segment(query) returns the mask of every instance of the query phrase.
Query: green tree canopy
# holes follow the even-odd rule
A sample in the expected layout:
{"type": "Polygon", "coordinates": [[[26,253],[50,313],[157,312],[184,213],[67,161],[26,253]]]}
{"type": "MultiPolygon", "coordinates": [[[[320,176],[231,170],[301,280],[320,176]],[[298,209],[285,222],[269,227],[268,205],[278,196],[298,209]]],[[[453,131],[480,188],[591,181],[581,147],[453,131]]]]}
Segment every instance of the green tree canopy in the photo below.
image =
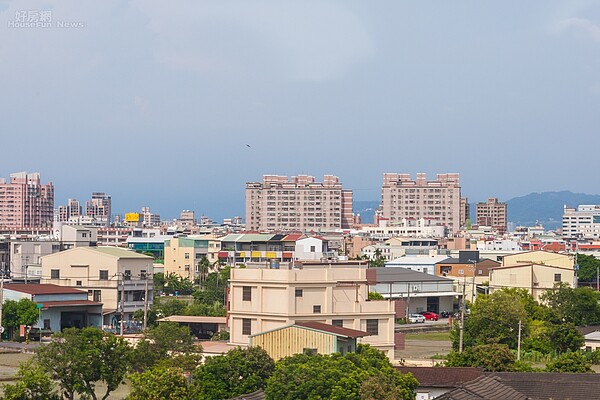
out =
{"type": "MultiPolygon", "coordinates": [[[[516,349],[518,340],[519,321],[521,321],[522,337],[526,337],[529,329],[529,317],[526,306],[529,300],[524,300],[524,298],[510,290],[499,290],[489,295],[479,295],[477,301],[472,305],[469,317],[465,320],[464,335],[464,347],[476,345],[496,343],[503,344],[516,349]]],[[[451,334],[454,349],[458,349],[459,335],[458,327],[454,327],[451,334]]]]}
{"type": "Polygon", "coordinates": [[[483,368],[487,371],[496,372],[514,371],[515,367],[516,357],[506,344],[486,344],[484,345],[479,345],[467,348],[461,353],[454,351],[450,352],[444,365],[447,367],[479,367],[483,368]]]}
{"type": "Polygon", "coordinates": [[[106,391],[102,399],[108,398],[109,394],[116,389],[123,380],[130,366],[130,347],[123,339],[112,334],[107,334],[96,328],[90,327],[79,330],[75,328],[64,329],[64,332],[55,334],[51,343],[38,348],[35,358],[39,365],[49,373],[51,378],[57,381],[61,389],[63,395],[69,399],[73,399],[76,392],[82,396],[97,399],[95,388],[97,382],[104,382],[106,386],[106,391]]]}
{"type": "Polygon", "coordinates": [[[57,400],[61,398],[56,391],[56,384],[41,366],[33,360],[30,360],[21,364],[16,375],[16,384],[3,384],[4,400],[57,400]]]}
{"type": "Polygon", "coordinates": [[[12,337],[12,333],[22,325],[32,326],[36,324],[39,318],[39,311],[36,303],[28,299],[23,298],[18,301],[10,300],[4,301],[3,306],[2,326],[9,331],[10,336],[12,337]]]}
{"type": "Polygon", "coordinates": [[[177,368],[155,367],[142,373],[134,374],[130,377],[132,386],[131,392],[126,400],[189,400],[196,399],[187,379],[183,374],[183,370],[177,368]]]}
{"type": "Polygon", "coordinates": [[[208,400],[229,398],[253,392],[260,389],[264,389],[266,381],[272,374],[275,367],[273,359],[261,347],[251,347],[244,349],[238,347],[221,356],[208,357],[204,364],[200,366],[194,374],[194,381],[197,383],[199,398],[208,400]]]}
{"type": "Polygon", "coordinates": [[[579,267],[577,274],[579,280],[586,282],[596,282],[598,275],[598,268],[600,268],[600,260],[592,256],[577,253],[577,263],[579,267]]]}
{"type": "Polygon", "coordinates": [[[202,353],[202,347],[194,345],[193,338],[187,326],[179,326],[177,323],[167,322],[152,328],[145,332],[143,339],[138,342],[133,352],[132,359],[133,370],[140,372],[144,371],[156,365],[162,359],[178,354],[182,355],[198,353],[202,353]]]}
{"type": "Polygon", "coordinates": [[[331,355],[313,355],[301,354],[279,360],[272,376],[268,379],[265,391],[266,399],[334,399],[357,400],[361,398],[361,389],[365,396],[373,396],[383,388],[397,394],[396,399],[414,399],[417,382],[411,374],[404,375],[396,370],[382,352],[360,344],[357,353],[348,353],[343,356],[338,353],[331,355]],[[372,377],[376,379],[367,380],[372,377]]]}
{"type": "Polygon", "coordinates": [[[547,372],[556,372],[585,373],[595,372],[591,369],[591,362],[578,351],[576,352],[566,352],[547,364],[546,369],[547,372]]]}
{"type": "Polygon", "coordinates": [[[556,323],[570,322],[578,326],[592,325],[600,323],[600,293],[591,288],[587,287],[572,288],[567,284],[562,282],[555,285],[555,288],[546,291],[541,295],[541,300],[547,304],[552,313],[550,318],[556,323]]]}

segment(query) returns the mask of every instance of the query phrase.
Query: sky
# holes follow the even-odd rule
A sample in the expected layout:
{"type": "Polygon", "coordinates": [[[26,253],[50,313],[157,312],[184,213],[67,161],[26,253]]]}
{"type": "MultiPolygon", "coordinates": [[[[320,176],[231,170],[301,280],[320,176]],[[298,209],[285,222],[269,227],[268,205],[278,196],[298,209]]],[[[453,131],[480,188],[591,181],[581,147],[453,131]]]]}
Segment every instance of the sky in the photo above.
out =
{"type": "Polygon", "coordinates": [[[12,1],[0,0],[0,178],[19,171],[40,172],[43,183],[54,183],[56,207],[73,197],[84,203],[96,190],[112,195],[114,213],[132,212],[147,206],[164,218],[176,218],[184,208],[216,219],[244,215],[244,188],[247,181],[261,181],[264,174],[338,176],[345,187],[354,190],[354,200],[379,200],[383,172],[426,173],[432,180],[437,173],[460,172],[462,194],[474,202],[496,197],[503,201],[533,192],[566,190],[599,195],[597,178],[600,162],[597,152],[600,121],[600,2],[596,1],[355,1],[351,0],[193,1],[12,1]],[[51,16],[47,26],[18,27],[16,23],[51,16]]]}

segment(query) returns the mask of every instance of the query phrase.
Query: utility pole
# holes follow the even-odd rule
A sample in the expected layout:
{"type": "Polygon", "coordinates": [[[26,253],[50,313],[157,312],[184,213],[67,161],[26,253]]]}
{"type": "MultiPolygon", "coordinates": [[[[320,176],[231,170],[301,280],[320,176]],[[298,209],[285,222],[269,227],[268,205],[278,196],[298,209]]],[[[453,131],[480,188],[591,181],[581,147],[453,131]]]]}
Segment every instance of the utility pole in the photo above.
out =
{"type": "Polygon", "coordinates": [[[121,277],[121,287],[120,318],[120,336],[123,336],[124,332],[124,305],[125,291],[124,289],[125,285],[125,281],[123,273],[119,273],[121,277]]]}
{"type": "Polygon", "coordinates": [[[143,330],[146,331],[147,327],[148,306],[148,267],[145,272],[142,274],[145,282],[145,286],[144,305],[144,309],[143,326],[143,330]]]}
{"type": "Polygon", "coordinates": [[[465,303],[465,291],[466,281],[463,281],[463,291],[462,295],[461,314],[460,330],[459,335],[459,353],[463,353],[463,347],[464,329],[464,325],[465,303]]]}
{"type": "Polygon", "coordinates": [[[521,319],[520,321],[519,319],[518,332],[518,340],[517,357],[518,362],[520,359],[521,341],[522,323],[521,319]]]}
{"type": "Polygon", "coordinates": [[[0,272],[0,341],[2,340],[2,336],[4,332],[4,329],[2,325],[2,321],[3,301],[3,291],[4,287],[5,271],[5,262],[2,262],[0,272]]]}

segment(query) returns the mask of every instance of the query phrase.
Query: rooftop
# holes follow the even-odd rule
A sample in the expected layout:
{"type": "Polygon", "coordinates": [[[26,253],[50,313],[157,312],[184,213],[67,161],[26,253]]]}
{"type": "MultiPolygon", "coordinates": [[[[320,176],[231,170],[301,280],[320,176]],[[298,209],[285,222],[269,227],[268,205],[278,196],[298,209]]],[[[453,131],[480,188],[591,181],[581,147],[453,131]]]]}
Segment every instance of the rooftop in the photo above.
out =
{"type": "Polygon", "coordinates": [[[4,283],[4,289],[25,293],[33,295],[54,294],[79,294],[86,293],[85,291],[68,287],[51,284],[24,284],[4,283]]]}

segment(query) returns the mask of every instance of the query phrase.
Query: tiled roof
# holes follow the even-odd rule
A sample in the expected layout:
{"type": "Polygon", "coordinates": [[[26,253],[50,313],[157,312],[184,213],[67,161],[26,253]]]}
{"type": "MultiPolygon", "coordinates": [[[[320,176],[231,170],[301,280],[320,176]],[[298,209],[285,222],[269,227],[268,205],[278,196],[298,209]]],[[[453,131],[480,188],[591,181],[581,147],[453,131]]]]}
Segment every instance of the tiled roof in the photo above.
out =
{"type": "Polygon", "coordinates": [[[533,400],[564,399],[575,400],[588,400],[596,397],[600,392],[600,379],[597,374],[557,373],[526,373],[490,373],[485,375],[497,378],[503,385],[511,387],[527,396],[528,399],[533,400]]]}
{"type": "Polygon", "coordinates": [[[303,322],[296,322],[295,325],[298,326],[330,333],[340,336],[343,336],[351,338],[357,338],[371,335],[368,333],[363,331],[347,328],[335,326],[332,325],[314,321],[305,321],[303,322]]]}
{"type": "Polygon", "coordinates": [[[228,399],[231,400],[262,400],[266,399],[265,394],[262,390],[258,390],[249,394],[242,395],[234,398],[228,399]]]}
{"type": "Polygon", "coordinates": [[[470,382],[466,383],[459,387],[436,398],[439,400],[529,400],[526,396],[510,387],[503,384],[497,378],[489,376],[482,376],[470,382]]]}
{"type": "Polygon", "coordinates": [[[69,287],[56,285],[52,284],[23,284],[5,283],[3,288],[10,290],[33,295],[54,294],[78,294],[87,293],[87,292],[69,287]]]}
{"type": "Polygon", "coordinates": [[[461,384],[472,381],[477,378],[484,375],[483,368],[459,367],[417,367],[397,366],[396,369],[403,373],[412,373],[419,383],[419,386],[424,387],[450,387],[454,388],[461,384]]]}

